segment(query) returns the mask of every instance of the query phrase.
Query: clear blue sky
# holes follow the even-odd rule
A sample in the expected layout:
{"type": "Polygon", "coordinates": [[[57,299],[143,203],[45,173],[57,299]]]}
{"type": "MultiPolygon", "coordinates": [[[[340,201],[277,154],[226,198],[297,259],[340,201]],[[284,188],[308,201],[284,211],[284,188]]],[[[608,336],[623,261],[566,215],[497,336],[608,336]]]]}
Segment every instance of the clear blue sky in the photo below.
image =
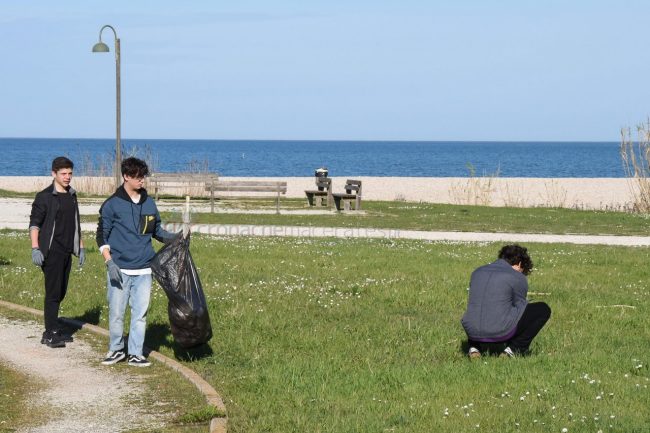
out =
{"type": "Polygon", "coordinates": [[[424,140],[618,140],[620,127],[634,126],[650,116],[650,62],[648,58],[650,5],[649,0],[447,1],[320,1],[103,1],[0,0],[0,137],[115,137],[115,74],[113,33],[104,31],[103,38],[112,51],[108,54],[92,54],[91,48],[103,23],[115,26],[122,45],[122,137],[129,138],[424,140]]]}

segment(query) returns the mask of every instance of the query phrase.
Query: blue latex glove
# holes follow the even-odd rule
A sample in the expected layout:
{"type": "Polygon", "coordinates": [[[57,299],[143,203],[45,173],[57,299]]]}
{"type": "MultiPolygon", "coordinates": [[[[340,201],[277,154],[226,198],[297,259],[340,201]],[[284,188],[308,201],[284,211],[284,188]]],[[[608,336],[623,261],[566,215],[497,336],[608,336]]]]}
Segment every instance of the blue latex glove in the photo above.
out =
{"type": "Polygon", "coordinates": [[[83,267],[84,264],[86,259],[85,252],[85,248],[80,248],[79,253],[79,257],[78,255],[79,261],[79,268],[83,267]]]}
{"type": "Polygon", "coordinates": [[[32,262],[37,266],[42,266],[44,261],[44,257],[41,251],[37,248],[32,248],[32,262]]]}
{"type": "Polygon", "coordinates": [[[114,263],[112,259],[106,263],[107,266],[109,279],[112,285],[117,287],[121,289],[122,281],[122,276],[120,268],[114,263]]]}

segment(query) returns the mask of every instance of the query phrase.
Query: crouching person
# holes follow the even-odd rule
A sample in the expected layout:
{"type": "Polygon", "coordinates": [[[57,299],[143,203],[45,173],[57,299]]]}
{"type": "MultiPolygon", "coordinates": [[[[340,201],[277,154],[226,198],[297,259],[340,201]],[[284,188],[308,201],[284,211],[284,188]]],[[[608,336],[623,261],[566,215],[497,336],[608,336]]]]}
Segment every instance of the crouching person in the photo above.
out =
{"type": "Polygon", "coordinates": [[[102,364],[109,365],[122,361],[127,357],[123,333],[125,310],[129,304],[131,319],[128,337],[128,365],[145,367],[151,364],[143,355],[147,313],[149,306],[152,278],[150,263],[155,254],[152,244],[152,237],[162,242],[170,240],[175,236],[161,228],[160,216],[156,204],[143,187],[144,179],[149,173],[147,164],[139,159],[131,157],[124,160],[121,165],[123,184],[101,206],[96,240],[107,266],[107,293],[109,308],[109,350],[102,364]]]}
{"type": "Polygon", "coordinates": [[[472,273],[467,308],[461,322],[468,337],[469,350],[468,354],[470,358],[480,358],[485,343],[502,343],[506,346],[501,355],[509,357],[527,354],[532,341],[549,319],[551,314],[550,306],[543,302],[528,303],[527,299],[528,285],[526,276],[532,272],[533,263],[528,254],[527,249],[518,245],[506,245],[500,250],[497,261],[480,267],[472,273]]]}

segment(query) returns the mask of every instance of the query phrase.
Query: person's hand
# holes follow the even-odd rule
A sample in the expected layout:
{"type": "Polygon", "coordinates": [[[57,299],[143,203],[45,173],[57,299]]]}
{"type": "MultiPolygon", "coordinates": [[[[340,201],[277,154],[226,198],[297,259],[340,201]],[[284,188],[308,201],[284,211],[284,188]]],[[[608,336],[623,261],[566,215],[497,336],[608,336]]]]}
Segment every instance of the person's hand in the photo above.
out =
{"type": "Polygon", "coordinates": [[[44,261],[44,257],[42,253],[39,248],[32,248],[32,261],[34,265],[38,266],[42,266],[44,261]]]}
{"type": "Polygon", "coordinates": [[[79,268],[82,268],[84,264],[86,259],[85,252],[85,248],[80,248],[79,253],[79,268]]]}
{"type": "Polygon", "coordinates": [[[163,242],[165,245],[170,243],[176,239],[182,234],[182,230],[176,233],[169,233],[170,236],[163,238],[163,242]]]}
{"type": "Polygon", "coordinates": [[[116,265],[112,259],[106,262],[107,267],[109,279],[111,284],[116,287],[121,288],[122,280],[122,276],[120,268],[116,265]]]}

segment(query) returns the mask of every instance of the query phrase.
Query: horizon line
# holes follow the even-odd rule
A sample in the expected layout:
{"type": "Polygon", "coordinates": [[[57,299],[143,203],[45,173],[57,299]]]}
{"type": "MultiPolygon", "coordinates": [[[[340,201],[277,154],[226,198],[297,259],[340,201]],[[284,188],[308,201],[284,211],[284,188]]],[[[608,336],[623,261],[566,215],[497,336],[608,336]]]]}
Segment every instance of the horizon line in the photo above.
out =
{"type": "MultiPolygon", "coordinates": [[[[177,140],[190,141],[224,141],[247,142],[257,141],[258,142],[365,142],[396,143],[505,143],[619,143],[621,140],[550,140],[536,139],[516,140],[512,139],[504,140],[495,139],[485,140],[436,139],[434,140],[414,139],[410,140],[404,139],[271,139],[249,138],[154,138],[150,137],[146,138],[128,138],[122,137],[120,141],[129,140],[146,140],[169,141],[177,140]]],[[[115,140],[115,137],[20,137],[16,136],[14,137],[0,137],[0,140],[9,139],[33,139],[56,140],[115,140]]]]}

